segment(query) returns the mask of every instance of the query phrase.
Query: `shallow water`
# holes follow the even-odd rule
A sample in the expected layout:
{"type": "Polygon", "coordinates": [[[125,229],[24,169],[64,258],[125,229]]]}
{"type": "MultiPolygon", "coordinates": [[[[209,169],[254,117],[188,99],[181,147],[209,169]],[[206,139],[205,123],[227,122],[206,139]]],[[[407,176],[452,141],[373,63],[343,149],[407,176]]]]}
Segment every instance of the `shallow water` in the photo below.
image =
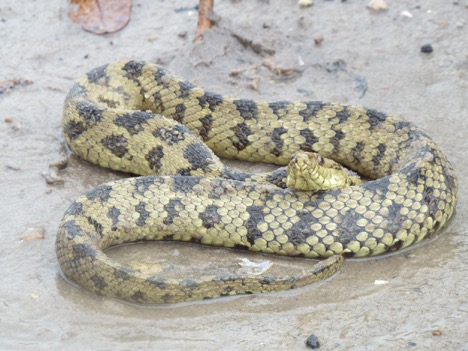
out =
{"type": "MultiPolygon", "coordinates": [[[[3,148],[0,158],[2,208],[0,224],[0,262],[2,281],[0,288],[0,348],[28,350],[74,349],[115,350],[159,349],[164,350],[284,350],[305,349],[304,341],[311,333],[317,336],[323,350],[468,350],[467,225],[464,220],[468,209],[467,196],[468,100],[468,1],[448,2],[428,0],[417,5],[412,1],[389,2],[388,12],[375,13],[368,10],[363,2],[317,1],[311,8],[301,9],[292,1],[225,1],[217,3],[215,9],[222,21],[198,44],[191,43],[196,23],[196,11],[174,11],[182,5],[169,1],[135,1],[131,21],[123,31],[105,36],[88,34],[68,20],[65,1],[45,6],[40,2],[3,0],[0,9],[0,55],[2,66],[0,81],[11,79],[30,79],[33,84],[14,88],[0,96],[0,141],[3,148]],[[54,248],[56,230],[64,211],[77,196],[100,183],[126,176],[98,168],[71,156],[67,168],[57,174],[64,179],[64,185],[47,185],[43,176],[50,164],[67,156],[60,125],[63,99],[76,78],[90,69],[118,58],[141,59],[160,63],[179,75],[205,88],[225,94],[268,100],[299,99],[331,100],[363,105],[405,116],[434,138],[447,154],[458,172],[460,187],[457,214],[450,226],[436,239],[399,254],[366,260],[348,260],[336,276],[319,284],[287,292],[233,297],[167,306],[136,306],[94,295],[65,281],[60,274],[54,248]],[[20,240],[29,227],[45,230],[45,239],[20,240]],[[251,39],[259,51],[242,45],[233,34],[251,39]],[[435,48],[432,54],[421,54],[420,47],[428,42],[435,48]],[[277,76],[274,69],[281,69],[293,73],[277,76]],[[411,11],[413,18],[407,18],[400,15],[403,10],[411,11]],[[324,38],[319,47],[313,41],[320,37],[324,38]],[[385,280],[388,284],[376,285],[375,280],[385,280]]],[[[209,269],[210,263],[220,261],[237,268],[244,257],[256,262],[269,259],[275,267],[307,267],[308,261],[298,261],[174,243],[123,246],[111,251],[121,260],[130,259],[142,248],[149,260],[176,266],[182,257],[190,257],[189,265],[209,269]]],[[[196,6],[196,0],[182,3],[184,7],[196,6]]]]}

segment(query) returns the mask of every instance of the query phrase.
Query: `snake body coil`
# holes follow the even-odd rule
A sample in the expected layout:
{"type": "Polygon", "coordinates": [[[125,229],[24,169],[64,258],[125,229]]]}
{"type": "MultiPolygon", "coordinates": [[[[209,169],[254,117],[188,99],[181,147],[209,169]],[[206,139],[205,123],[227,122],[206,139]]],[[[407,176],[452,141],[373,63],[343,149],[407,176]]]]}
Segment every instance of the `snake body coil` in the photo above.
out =
{"type": "Polygon", "coordinates": [[[57,235],[56,248],[59,263],[66,275],[83,286],[98,293],[144,303],[176,302],[239,293],[285,289],[303,285],[333,274],[341,263],[343,255],[358,257],[377,255],[409,246],[435,234],[453,215],[457,197],[457,181],[453,168],[437,145],[414,125],[400,118],[365,108],[320,102],[297,102],[281,101],[269,103],[230,98],[208,92],[173,76],[162,68],[148,62],[118,62],[95,69],[80,79],[67,96],[64,109],[63,128],[65,138],[72,151],[84,159],[108,168],[148,176],[122,180],[101,185],[78,198],[65,213],[57,235]],[[142,240],[180,240],[292,256],[327,259],[299,276],[282,278],[232,275],[228,276],[215,275],[198,279],[170,279],[128,267],[110,259],[102,250],[114,245],[142,240]],[[318,152],[323,157],[330,158],[372,180],[363,184],[314,193],[297,191],[267,184],[278,184],[278,174],[274,172],[262,178],[265,184],[256,184],[255,176],[225,167],[216,156],[249,161],[286,165],[294,153],[301,150],[318,152]]]}

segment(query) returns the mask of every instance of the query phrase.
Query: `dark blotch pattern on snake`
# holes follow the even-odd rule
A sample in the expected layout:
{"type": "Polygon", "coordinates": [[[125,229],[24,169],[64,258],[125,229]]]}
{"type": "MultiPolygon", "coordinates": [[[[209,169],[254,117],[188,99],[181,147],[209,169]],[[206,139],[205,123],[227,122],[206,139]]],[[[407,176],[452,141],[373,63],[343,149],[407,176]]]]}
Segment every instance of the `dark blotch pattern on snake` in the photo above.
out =
{"type": "Polygon", "coordinates": [[[99,186],[77,199],[66,212],[57,234],[56,249],[59,263],[66,275],[83,286],[97,293],[143,303],[166,303],[243,293],[286,289],[304,285],[333,274],[341,263],[343,255],[358,257],[376,255],[407,247],[435,234],[446,224],[454,212],[457,198],[457,181],[453,168],[437,145],[414,125],[398,117],[359,107],[321,102],[261,102],[226,97],[206,91],[175,77],[159,66],[142,62],[118,62],[95,69],[80,79],[67,96],[64,109],[63,128],[65,139],[74,153],[100,166],[146,176],[118,181],[99,186]],[[166,279],[148,272],[125,266],[109,258],[103,251],[113,245],[142,240],[177,240],[257,251],[281,255],[326,258],[308,271],[293,277],[218,275],[194,279],[166,279]],[[371,179],[368,183],[314,193],[282,188],[284,177],[273,172],[259,180],[279,186],[255,183],[256,177],[224,166],[215,155],[226,158],[286,165],[294,153],[301,150],[317,152],[371,179]]]}

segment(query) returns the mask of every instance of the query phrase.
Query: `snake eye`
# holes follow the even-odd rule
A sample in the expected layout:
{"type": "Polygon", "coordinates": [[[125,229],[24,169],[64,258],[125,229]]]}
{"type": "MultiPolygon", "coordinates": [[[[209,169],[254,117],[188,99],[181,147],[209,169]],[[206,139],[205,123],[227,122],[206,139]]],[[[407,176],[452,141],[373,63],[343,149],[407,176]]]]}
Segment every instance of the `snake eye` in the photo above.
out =
{"type": "Polygon", "coordinates": [[[324,162],[323,156],[322,158],[320,155],[317,155],[317,161],[319,165],[322,165],[324,162]]]}

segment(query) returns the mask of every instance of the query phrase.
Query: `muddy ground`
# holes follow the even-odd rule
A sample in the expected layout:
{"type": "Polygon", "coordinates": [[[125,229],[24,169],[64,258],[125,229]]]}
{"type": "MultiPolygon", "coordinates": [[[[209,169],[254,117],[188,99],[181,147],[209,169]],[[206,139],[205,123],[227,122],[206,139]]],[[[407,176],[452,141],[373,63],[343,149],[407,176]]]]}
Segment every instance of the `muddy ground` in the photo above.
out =
{"type": "MultiPolygon", "coordinates": [[[[103,36],[92,35],[67,19],[67,1],[53,2],[1,0],[0,9],[0,80],[27,80],[0,95],[0,192],[1,196],[0,229],[0,348],[6,350],[111,350],[301,350],[308,335],[317,335],[323,350],[468,350],[468,297],[467,259],[468,161],[468,1],[411,0],[389,1],[389,11],[377,12],[366,9],[367,1],[316,0],[311,8],[299,8],[294,0],[245,0],[217,1],[215,9],[220,21],[201,43],[192,43],[196,24],[195,1],[135,0],[130,24],[120,32],[103,36]],[[220,93],[263,100],[320,99],[363,105],[405,116],[439,142],[458,172],[460,185],[458,212],[450,226],[435,240],[396,255],[370,260],[347,260],[342,270],[333,278],[320,284],[288,292],[251,295],[169,306],[136,306],[97,296],[66,282],[59,272],[54,249],[56,230],[64,212],[74,198],[100,183],[125,176],[96,167],[67,154],[60,127],[63,99],[76,78],[95,66],[125,58],[157,62],[197,84],[220,93]],[[47,184],[43,173],[54,176],[48,165],[68,157],[68,168],[56,173],[64,184],[47,184]],[[44,238],[25,240],[30,228],[44,233],[44,238]],[[421,53],[421,46],[431,43],[433,53],[421,53]],[[381,279],[387,284],[374,284],[381,279]]],[[[143,249],[146,259],[178,266],[178,260],[203,269],[220,260],[235,267],[243,257],[298,269],[309,263],[178,244],[154,244],[119,248],[111,253],[121,260],[143,249]]]]}

